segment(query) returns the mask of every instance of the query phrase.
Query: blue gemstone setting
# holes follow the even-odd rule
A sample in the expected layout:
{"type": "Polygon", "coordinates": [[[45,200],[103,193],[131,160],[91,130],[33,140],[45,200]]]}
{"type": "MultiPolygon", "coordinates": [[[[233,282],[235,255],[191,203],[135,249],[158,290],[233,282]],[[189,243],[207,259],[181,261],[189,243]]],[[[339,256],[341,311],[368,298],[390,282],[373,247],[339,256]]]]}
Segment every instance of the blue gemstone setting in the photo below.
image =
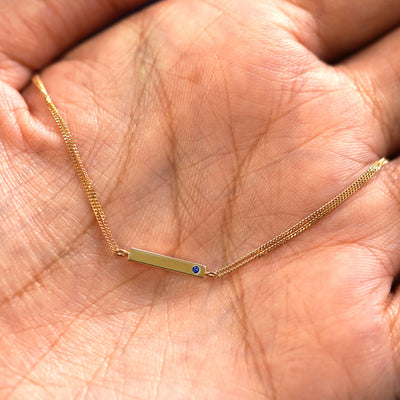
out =
{"type": "Polygon", "coordinates": [[[192,270],[195,275],[196,273],[196,275],[200,273],[200,267],[196,265],[194,266],[193,266],[192,270]]]}

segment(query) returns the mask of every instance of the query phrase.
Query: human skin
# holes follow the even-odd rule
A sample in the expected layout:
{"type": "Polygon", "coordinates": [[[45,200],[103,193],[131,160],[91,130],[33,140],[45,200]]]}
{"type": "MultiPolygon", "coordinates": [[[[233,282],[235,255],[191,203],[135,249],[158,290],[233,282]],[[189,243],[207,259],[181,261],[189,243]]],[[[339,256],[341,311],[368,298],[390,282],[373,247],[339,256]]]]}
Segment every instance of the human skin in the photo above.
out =
{"type": "Polygon", "coordinates": [[[296,399],[395,399],[400,397],[399,298],[396,281],[400,265],[400,162],[396,157],[400,147],[400,8],[397,0],[168,0],[152,4],[133,0],[0,0],[0,98],[0,398],[5,399],[296,399]],[[112,255],[98,227],[62,140],[38,90],[29,82],[35,70],[39,71],[57,107],[69,125],[100,196],[113,233],[122,248],[137,247],[202,263],[213,269],[230,262],[282,232],[340,192],[382,155],[393,158],[364,188],[335,211],[293,241],[224,278],[199,280],[146,267],[112,255]]]}

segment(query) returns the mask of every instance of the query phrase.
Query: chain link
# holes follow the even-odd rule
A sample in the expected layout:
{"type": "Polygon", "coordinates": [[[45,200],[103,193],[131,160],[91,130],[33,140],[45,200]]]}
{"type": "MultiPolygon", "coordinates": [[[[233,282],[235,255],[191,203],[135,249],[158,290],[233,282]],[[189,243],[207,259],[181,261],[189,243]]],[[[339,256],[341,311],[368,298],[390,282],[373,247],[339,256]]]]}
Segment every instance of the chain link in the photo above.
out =
{"type": "Polygon", "coordinates": [[[63,138],[76,171],[86,193],[89,202],[99,226],[105,238],[110,249],[114,255],[125,256],[128,254],[125,250],[120,249],[111,231],[107,221],[97,193],[91,180],[83,164],[80,154],[67,125],[59,113],[48,93],[42,81],[38,75],[35,75],[32,80],[42,94],[46,102],[47,106],[57,125],[63,138]]]}
{"type": "Polygon", "coordinates": [[[207,273],[208,277],[219,278],[232,272],[252,261],[263,256],[297,236],[309,228],[323,217],[335,209],[365,185],[388,161],[385,157],[374,163],[355,181],[348,187],[331,200],[302,220],[284,232],[252,251],[235,261],[214,271],[207,273]]]}

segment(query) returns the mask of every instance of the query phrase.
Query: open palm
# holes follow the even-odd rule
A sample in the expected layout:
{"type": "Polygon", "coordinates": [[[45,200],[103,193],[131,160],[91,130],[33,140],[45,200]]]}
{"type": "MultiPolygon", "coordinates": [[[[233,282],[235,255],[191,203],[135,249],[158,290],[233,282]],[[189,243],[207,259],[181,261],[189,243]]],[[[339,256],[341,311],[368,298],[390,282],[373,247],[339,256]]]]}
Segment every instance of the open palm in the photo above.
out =
{"type": "Polygon", "coordinates": [[[72,1],[1,0],[0,53],[0,236],[2,247],[0,265],[0,394],[1,398],[267,399],[393,399],[400,395],[399,302],[396,286],[400,263],[399,162],[395,158],[399,145],[400,75],[400,8],[397,0],[250,0],[168,0],[152,4],[131,0],[72,1]],[[99,193],[114,234],[122,248],[135,247],[200,262],[212,270],[236,259],[289,227],[340,192],[382,155],[394,158],[364,189],[310,230],[283,247],[220,280],[200,280],[151,269],[111,255],[98,228],[60,136],[39,92],[29,83],[34,70],[39,70],[52,98],[69,125],[99,193]]]}

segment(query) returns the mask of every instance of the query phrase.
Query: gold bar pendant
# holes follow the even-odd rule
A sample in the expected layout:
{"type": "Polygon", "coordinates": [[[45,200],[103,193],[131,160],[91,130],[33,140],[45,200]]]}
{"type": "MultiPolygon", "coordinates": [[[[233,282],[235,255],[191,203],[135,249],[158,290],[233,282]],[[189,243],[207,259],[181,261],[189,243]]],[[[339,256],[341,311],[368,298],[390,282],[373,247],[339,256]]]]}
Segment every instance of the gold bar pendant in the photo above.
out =
{"type": "Polygon", "coordinates": [[[206,267],[200,264],[195,263],[179,259],[142,250],[133,248],[131,248],[129,252],[128,260],[132,261],[176,272],[198,277],[203,278],[206,272],[206,267]]]}

